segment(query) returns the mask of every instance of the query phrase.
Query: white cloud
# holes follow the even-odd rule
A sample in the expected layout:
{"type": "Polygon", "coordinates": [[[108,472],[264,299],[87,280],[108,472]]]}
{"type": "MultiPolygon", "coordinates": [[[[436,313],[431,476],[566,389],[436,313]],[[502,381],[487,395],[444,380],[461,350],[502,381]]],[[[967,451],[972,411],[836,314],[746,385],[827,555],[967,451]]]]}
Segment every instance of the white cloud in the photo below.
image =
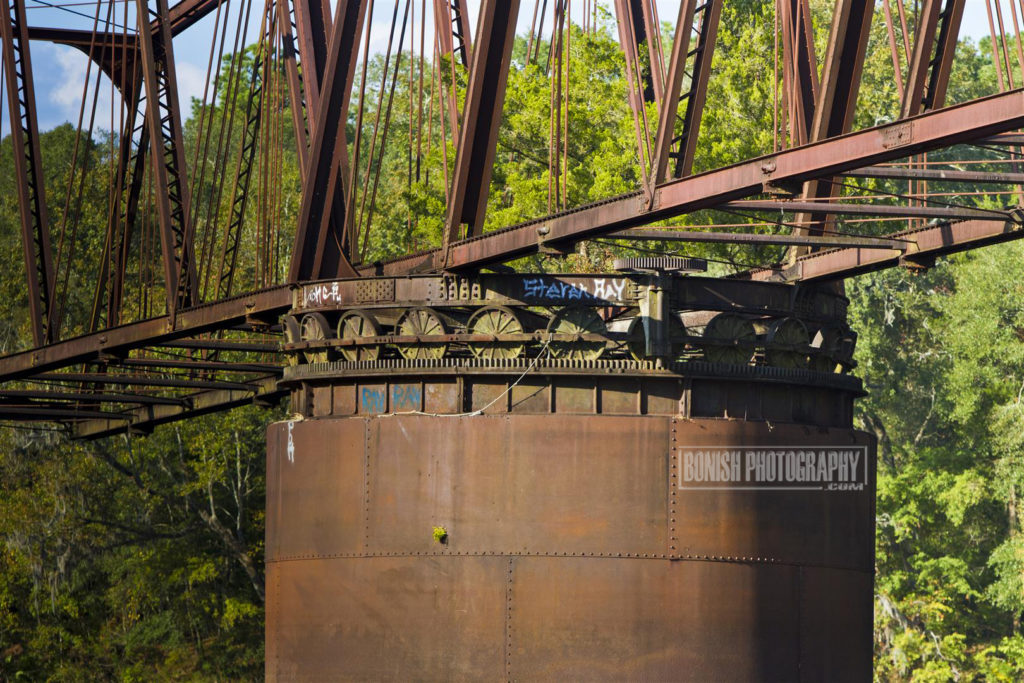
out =
{"type": "MultiPolygon", "coordinates": [[[[96,86],[96,80],[99,69],[95,64],[89,69],[89,61],[85,54],[71,47],[49,44],[47,52],[54,70],[51,74],[40,74],[37,66],[35,70],[37,95],[37,100],[47,86],[46,99],[53,107],[49,117],[50,121],[40,121],[40,127],[45,129],[65,121],[77,125],[84,92],[86,104],[82,126],[87,131],[93,106],[93,98],[96,97],[94,131],[111,128],[111,81],[101,74],[98,92],[96,86]],[[84,90],[87,71],[89,78],[89,87],[84,90]]],[[[114,107],[120,107],[120,94],[115,92],[114,107]]]]}
{"type": "Polygon", "coordinates": [[[202,98],[206,79],[206,66],[201,67],[186,61],[182,61],[180,57],[176,56],[175,67],[175,72],[177,83],[179,100],[183,117],[187,117],[191,110],[191,98],[194,97],[198,99],[202,98]]]}

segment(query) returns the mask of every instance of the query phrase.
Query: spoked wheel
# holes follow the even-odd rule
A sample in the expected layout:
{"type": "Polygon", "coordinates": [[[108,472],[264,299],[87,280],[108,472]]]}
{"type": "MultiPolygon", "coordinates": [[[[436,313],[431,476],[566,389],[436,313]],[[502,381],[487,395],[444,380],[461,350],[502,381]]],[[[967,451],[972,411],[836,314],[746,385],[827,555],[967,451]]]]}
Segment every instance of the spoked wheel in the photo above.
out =
{"type": "MultiPolygon", "coordinates": [[[[447,334],[447,329],[440,315],[432,309],[425,307],[407,309],[400,317],[396,326],[397,334],[401,336],[422,336],[447,334]]],[[[398,344],[398,350],[402,357],[408,359],[439,359],[443,357],[449,344],[443,343],[406,343],[398,344]]]]}
{"type": "MultiPolygon", "coordinates": [[[[646,353],[646,331],[641,317],[637,317],[631,322],[627,333],[628,337],[627,347],[632,357],[637,361],[649,359],[646,353]]],[[[670,314],[669,325],[669,338],[671,359],[675,360],[681,356],[685,348],[687,331],[683,323],[676,314],[670,314]]]]}
{"type": "MultiPolygon", "coordinates": [[[[607,327],[603,319],[591,308],[573,306],[561,309],[551,317],[546,332],[553,334],[581,335],[586,334],[606,334],[607,327]]],[[[586,341],[582,339],[552,341],[549,346],[552,355],[558,358],[577,360],[597,360],[605,351],[605,341],[586,341]]]]}
{"type": "MultiPolygon", "coordinates": [[[[380,328],[373,316],[365,311],[355,309],[347,311],[340,319],[337,328],[337,338],[347,340],[381,336],[380,328]]],[[[374,361],[378,359],[380,354],[380,345],[374,344],[372,345],[356,345],[339,347],[341,355],[348,361],[374,361]]]]}
{"type": "MultiPolygon", "coordinates": [[[[284,333],[285,343],[292,344],[299,342],[301,339],[301,331],[299,322],[292,315],[286,315],[282,320],[284,333]]],[[[292,366],[298,365],[299,361],[299,353],[288,353],[285,357],[287,365],[292,366]]]]}
{"type": "MultiPolygon", "coordinates": [[[[327,340],[331,335],[330,326],[324,316],[319,313],[308,313],[302,317],[300,333],[302,341],[313,342],[327,340]]],[[[302,353],[308,363],[327,362],[329,358],[329,353],[327,349],[307,350],[302,353]]]]}
{"type": "MultiPolygon", "coordinates": [[[[511,309],[501,306],[488,306],[475,312],[468,321],[467,330],[470,334],[487,334],[497,336],[523,333],[523,327],[517,316],[511,309]]],[[[482,342],[469,342],[469,348],[475,357],[488,360],[516,358],[522,354],[525,348],[525,343],[518,341],[507,341],[495,340],[482,342]]]]}
{"type": "Polygon", "coordinates": [[[753,323],[748,319],[733,313],[721,313],[708,322],[703,335],[705,344],[704,351],[705,357],[709,362],[742,365],[747,364],[753,359],[757,334],[753,323]]]}
{"type": "Polygon", "coordinates": [[[770,326],[766,341],[766,351],[765,358],[768,365],[786,368],[807,368],[809,360],[806,350],[809,341],[809,334],[804,323],[795,318],[787,317],[776,321],[770,326]]]}

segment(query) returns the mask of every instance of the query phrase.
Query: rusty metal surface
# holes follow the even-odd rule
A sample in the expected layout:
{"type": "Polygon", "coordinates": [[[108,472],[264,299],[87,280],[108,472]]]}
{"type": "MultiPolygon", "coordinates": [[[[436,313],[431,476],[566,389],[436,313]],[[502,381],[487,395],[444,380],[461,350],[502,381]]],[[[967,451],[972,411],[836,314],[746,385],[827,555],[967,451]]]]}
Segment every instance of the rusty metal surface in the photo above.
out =
{"type": "Polygon", "coordinates": [[[807,584],[820,585],[824,569],[714,562],[675,562],[572,557],[568,558],[517,558],[513,561],[510,636],[510,677],[526,680],[787,681],[809,680],[862,681],[870,679],[870,633],[863,633],[863,626],[871,621],[871,592],[862,590],[871,573],[848,573],[826,577],[836,594],[858,592],[858,600],[843,602],[847,612],[826,611],[829,603],[813,602],[821,593],[807,591],[807,584]],[[801,620],[811,612],[813,631],[801,620]]]}
{"type": "Polygon", "coordinates": [[[861,491],[795,490],[764,484],[753,490],[720,490],[698,485],[685,487],[676,478],[682,450],[691,447],[795,448],[825,444],[835,447],[874,447],[866,435],[848,430],[829,430],[735,420],[684,420],[660,417],[591,416],[562,414],[555,416],[516,415],[457,417],[394,415],[380,418],[313,420],[275,424],[268,433],[272,496],[269,506],[278,516],[268,526],[268,560],[393,553],[591,554],[609,556],[719,558],[803,564],[869,570],[873,561],[873,525],[863,526],[863,519],[872,518],[873,465],[864,472],[861,491]],[[448,529],[448,543],[440,544],[430,535],[435,525],[448,529]]]}
{"type": "Polygon", "coordinates": [[[922,264],[933,263],[936,258],[966,250],[1019,239],[1024,235],[1019,224],[997,220],[972,220],[960,222],[931,225],[895,234],[893,238],[910,240],[915,247],[906,251],[865,250],[857,248],[828,250],[809,254],[798,259],[792,267],[777,270],[761,269],[751,271],[750,278],[758,280],[791,280],[812,281],[836,280],[896,265],[917,262],[922,264]]]}
{"type": "MultiPolygon", "coordinates": [[[[782,139],[773,141],[774,154],[688,177],[703,111],[721,2],[682,2],[676,21],[676,39],[667,72],[658,39],[656,4],[648,0],[617,2],[620,19],[629,24],[621,42],[646,91],[632,100],[659,104],[658,120],[669,123],[647,133],[642,171],[651,180],[637,193],[615,197],[481,234],[506,81],[513,63],[509,58],[519,2],[484,2],[478,16],[475,49],[470,50],[468,6],[464,0],[431,2],[440,53],[455,55],[469,71],[462,123],[453,120],[451,130],[460,140],[452,178],[446,178],[449,213],[444,248],[402,256],[388,263],[362,263],[357,238],[367,239],[374,226],[357,227],[344,211],[357,183],[346,183],[347,165],[375,164],[345,150],[343,127],[318,124],[346,118],[363,25],[369,25],[366,2],[341,3],[334,22],[323,0],[296,0],[278,5],[293,121],[301,144],[303,196],[289,281],[346,275],[363,277],[362,294],[354,297],[380,311],[424,283],[413,278],[398,282],[365,276],[459,270],[471,276],[476,268],[532,252],[563,253],[576,242],[755,195],[790,196],[804,185],[804,198],[833,196],[837,187],[830,184],[813,192],[816,182],[842,172],[858,175],[858,167],[982,139],[1022,124],[1019,90],[966,102],[941,111],[964,7],[964,0],[929,0],[922,5],[920,28],[907,71],[907,93],[900,121],[846,135],[854,108],[874,4],[865,0],[839,0],[831,16],[833,26],[825,45],[819,84],[808,3],[795,0],[781,10],[783,93],[782,139]]],[[[172,7],[160,0],[156,12],[142,11],[136,39],[130,33],[108,33],[26,26],[23,0],[10,0],[15,14],[2,22],[7,80],[24,81],[17,89],[24,97],[10,98],[13,117],[24,121],[24,145],[30,153],[35,143],[34,98],[31,94],[28,37],[75,45],[115,79],[130,113],[138,106],[140,88],[157,116],[121,117],[132,124],[118,132],[122,153],[116,175],[120,207],[110,212],[105,250],[100,262],[89,329],[107,328],[96,335],[63,341],[61,333],[63,313],[53,320],[51,281],[57,282],[51,265],[72,262],[47,244],[45,210],[39,178],[44,169],[34,152],[14,171],[21,205],[34,205],[22,218],[35,350],[0,361],[0,379],[7,381],[84,362],[96,365],[167,340],[204,332],[222,333],[243,328],[260,334],[277,325],[278,306],[253,303],[239,320],[235,305],[222,306],[234,272],[233,257],[221,258],[217,278],[224,286],[215,305],[196,317],[198,267],[213,268],[195,262],[194,234],[199,223],[190,219],[191,194],[183,158],[171,39],[222,6],[212,0],[183,0],[172,7]],[[131,244],[147,155],[156,175],[165,282],[177,284],[166,289],[169,316],[122,327],[131,244]],[[151,151],[159,149],[167,152],[164,164],[151,151]],[[168,124],[155,133],[158,120],[168,124]],[[11,57],[16,45],[21,59],[11,57]]],[[[1020,237],[1016,227],[979,227],[980,221],[897,235],[905,247],[833,252],[813,262],[802,260],[792,269],[754,272],[753,279],[833,279],[887,266],[928,267],[937,255],[1020,237]]],[[[814,220],[810,233],[838,211],[949,217],[984,215],[950,207],[803,206],[789,201],[786,208],[803,210],[814,220]]],[[[100,423],[86,425],[82,433],[109,433],[111,423],[142,430],[148,423],[142,401],[126,405],[127,420],[110,410],[99,413],[100,423]]],[[[630,340],[649,355],[665,356],[672,345],[661,331],[668,326],[653,315],[644,340],[630,340]]],[[[242,175],[229,233],[227,253],[232,255],[245,209],[246,162],[238,167],[242,175]]],[[[467,294],[458,278],[444,278],[444,290],[427,291],[420,301],[439,300],[455,286],[455,296],[444,300],[455,307],[473,298],[472,283],[467,294]]],[[[559,406],[559,391],[553,391],[550,403],[557,409],[600,411],[600,396],[593,396],[589,406],[582,393],[559,406]]],[[[25,416],[43,420],[48,406],[28,398],[31,404],[11,404],[25,416]]],[[[335,412],[330,400],[312,391],[309,404],[322,416],[335,412]]],[[[614,305],[633,306],[635,292],[627,291],[601,297],[614,305]]],[[[256,140],[260,117],[244,116],[245,139],[256,140]]],[[[967,174],[980,182],[1011,182],[1012,174],[967,174]]],[[[481,300],[506,301],[524,293],[509,291],[488,292],[481,300]]],[[[540,296],[545,304],[572,297],[578,290],[559,290],[557,296],[540,296]]],[[[433,343],[457,346],[483,341],[462,338],[433,343]]],[[[456,86],[447,105],[456,114],[460,95],[456,86]]],[[[84,421],[52,413],[72,429],[84,421]]],[[[720,239],[741,242],[751,237],[720,234],[720,239]]],[[[560,3],[554,11],[564,25],[567,15],[560,3]]],[[[564,153],[568,155],[569,124],[566,116],[564,153]]],[[[541,303],[537,298],[521,297],[524,306],[541,303]]],[[[403,53],[405,19],[396,54],[403,53]]],[[[743,204],[778,209],[780,203],[743,204]]],[[[531,30],[528,46],[542,40],[531,30]]],[[[194,397],[179,394],[173,398],[189,403],[194,397]]],[[[922,171],[918,179],[944,171],[922,171]]],[[[253,299],[265,299],[266,292],[253,292],[253,299]]],[[[507,344],[524,341],[502,339],[492,343],[507,344]]],[[[419,20],[427,21],[424,2],[419,20]]],[[[563,139],[560,122],[555,140],[563,139]]],[[[269,224],[260,239],[269,239],[269,224]]],[[[362,118],[364,96],[357,107],[362,118]]],[[[676,346],[693,345],[692,338],[676,346]]],[[[560,58],[554,68],[562,74],[560,58]]]]}
{"type": "Polygon", "coordinates": [[[406,556],[277,563],[268,567],[266,674],[268,681],[498,680],[504,677],[504,653],[507,558],[497,557],[410,557],[406,556]]]}
{"type": "Polygon", "coordinates": [[[871,585],[873,570],[873,444],[869,436],[846,429],[824,429],[746,421],[561,414],[546,415],[492,415],[457,417],[388,414],[277,423],[268,430],[267,604],[268,680],[505,679],[795,680],[804,672],[823,672],[827,680],[861,680],[870,666],[871,585]],[[870,462],[861,491],[788,491],[771,484],[731,491],[680,488],[680,453],[685,446],[794,447],[863,447],[870,462]],[[435,527],[448,534],[443,544],[434,537],[435,527]]]}

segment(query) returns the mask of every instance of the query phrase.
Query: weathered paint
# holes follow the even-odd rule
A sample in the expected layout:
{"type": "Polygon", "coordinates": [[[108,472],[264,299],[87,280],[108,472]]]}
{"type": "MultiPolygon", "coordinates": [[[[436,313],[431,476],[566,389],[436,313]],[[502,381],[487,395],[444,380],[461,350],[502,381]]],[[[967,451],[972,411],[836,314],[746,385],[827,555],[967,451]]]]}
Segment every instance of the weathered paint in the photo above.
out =
{"type": "Polygon", "coordinates": [[[267,619],[267,680],[364,679],[865,680],[870,676],[874,523],[874,443],[868,435],[846,429],[723,419],[565,414],[495,414],[461,417],[383,414],[277,423],[268,430],[267,619]],[[747,486],[743,491],[681,487],[679,446],[719,448],[737,446],[867,449],[867,485],[861,490],[779,490],[771,484],[747,486]],[[448,530],[447,544],[439,544],[431,533],[436,525],[448,530]]]}

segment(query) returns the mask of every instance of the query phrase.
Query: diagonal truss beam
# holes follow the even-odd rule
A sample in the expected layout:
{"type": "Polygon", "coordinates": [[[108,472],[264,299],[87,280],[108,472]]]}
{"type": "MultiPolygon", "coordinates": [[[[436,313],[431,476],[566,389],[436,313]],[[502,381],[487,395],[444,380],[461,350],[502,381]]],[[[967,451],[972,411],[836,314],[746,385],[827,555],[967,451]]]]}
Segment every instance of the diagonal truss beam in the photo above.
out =
{"type": "Polygon", "coordinates": [[[502,110],[519,7],[519,0],[482,0],[478,26],[463,114],[443,243],[447,245],[459,238],[462,224],[467,224],[469,237],[478,235],[482,232],[502,110]]]}
{"type": "Polygon", "coordinates": [[[351,91],[359,42],[367,7],[365,0],[338,3],[330,41],[326,67],[320,89],[320,98],[305,177],[306,183],[288,278],[293,282],[318,277],[357,275],[351,263],[352,248],[342,249],[346,241],[344,216],[346,198],[341,184],[347,173],[347,136],[345,131],[349,95],[351,91]]]}
{"type": "Polygon", "coordinates": [[[435,26],[440,56],[458,60],[467,69],[470,65],[471,43],[469,34],[468,9],[466,0],[433,0],[435,26]]]}
{"type": "MultiPolygon", "coordinates": [[[[88,55],[115,84],[125,101],[130,125],[121,135],[115,189],[118,197],[108,217],[107,236],[90,319],[90,329],[99,329],[106,296],[106,326],[120,325],[121,307],[128,254],[138,207],[149,142],[149,111],[138,117],[143,69],[138,34],[98,32],[59,28],[29,27],[29,39],[58,43],[73,47],[88,55]]],[[[150,23],[151,32],[157,37],[162,36],[165,26],[169,26],[170,36],[177,36],[213,11],[223,0],[183,0],[167,10],[166,16],[157,15],[150,23]]],[[[159,40],[153,47],[154,54],[159,54],[161,49],[159,40]]]]}
{"type": "MultiPolygon", "coordinates": [[[[837,0],[830,35],[827,52],[809,134],[812,142],[845,134],[851,130],[853,122],[874,7],[874,0],[837,0]]],[[[833,183],[812,180],[804,184],[803,199],[822,199],[836,197],[840,188],[833,183]]],[[[821,234],[825,229],[826,214],[800,214],[796,221],[810,224],[797,230],[795,234],[821,234]]]]}
{"type": "MultiPolygon", "coordinates": [[[[955,144],[973,141],[1024,126],[1024,89],[1020,89],[928,113],[913,118],[851,133],[660,185],[656,191],[652,210],[646,211],[643,196],[635,193],[615,200],[493,232],[483,236],[450,245],[446,268],[453,269],[478,268],[539,251],[544,245],[572,242],[702,209],[763,192],[765,188],[813,178],[827,177],[955,144]]],[[[446,259],[444,250],[435,250],[364,269],[367,274],[394,275],[442,269],[446,259]]]]}
{"type": "MultiPolygon", "coordinates": [[[[641,56],[646,39],[643,9],[637,0],[614,0],[615,12],[619,33],[619,41],[625,60],[629,104],[632,113],[637,152],[645,187],[649,184],[648,165],[654,160],[648,135],[647,116],[646,108],[648,104],[656,101],[654,85],[650,69],[644,69],[641,56]]],[[[555,7],[565,11],[565,4],[555,7]]]]}
{"type": "Polygon", "coordinates": [[[661,51],[660,30],[654,17],[653,0],[615,0],[615,7],[620,33],[620,42],[626,57],[628,69],[639,78],[638,86],[644,102],[661,102],[665,89],[664,59],[661,51]],[[645,51],[647,59],[642,58],[645,51]]]}
{"type": "Polygon", "coordinates": [[[665,93],[659,113],[659,125],[655,144],[652,180],[655,184],[666,181],[671,165],[671,177],[680,178],[691,173],[706,95],[717,31],[723,0],[681,0],[680,7],[665,93]],[[684,115],[679,116],[679,105],[685,101],[684,115]],[[688,90],[682,92],[683,85],[688,76],[688,90]]]}
{"type": "Polygon", "coordinates": [[[138,115],[140,101],[141,65],[136,61],[133,87],[126,99],[128,114],[126,120],[134,123],[126,127],[121,136],[120,141],[114,191],[117,201],[113,202],[108,216],[107,233],[99,275],[94,292],[94,298],[89,330],[99,329],[105,295],[107,299],[106,326],[120,325],[121,309],[129,250],[139,203],[146,162],[146,148],[149,144],[148,127],[144,118],[138,115]]]}
{"type": "Polygon", "coordinates": [[[3,65],[11,123],[12,146],[21,224],[22,241],[28,288],[28,299],[34,344],[39,346],[52,342],[56,336],[55,324],[56,310],[53,299],[55,282],[45,192],[45,178],[42,165],[26,12],[24,0],[0,0],[0,41],[2,45],[3,65]]]}
{"type": "Polygon", "coordinates": [[[251,73],[246,103],[242,138],[232,184],[232,202],[217,271],[217,298],[226,298],[231,295],[238,253],[247,205],[255,155],[260,133],[263,109],[261,105],[266,78],[273,71],[272,54],[276,15],[272,2],[266,2],[264,10],[253,69],[251,73]]]}
{"type": "Polygon", "coordinates": [[[795,145],[805,144],[812,139],[810,135],[819,85],[812,19],[808,0],[777,0],[780,13],[783,43],[783,70],[784,96],[790,129],[791,143],[795,145]]]}
{"type": "Polygon", "coordinates": [[[166,0],[155,0],[156,11],[151,11],[147,0],[136,0],[138,16],[138,32],[147,110],[146,119],[150,141],[156,205],[162,245],[167,307],[172,314],[179,308],[191,306],[198,302],[198,284],[193,245],[193,227],[190,220],[189,186],[186,177],[186,162],[174,62],[172,38],[166,0]],[[154,19],[160,30],[154,31],[151,23],[154,19]]]}
{"type": "Polygon", "coordinates": [[[310,126],[309,122],[310,112],[306,100],[306,89],[303,70],[300,66],[302,56],[299,50],[299,43],[295,35],[297,17],[295,11],[296,3],[290,0],[278,0],[277,5],[279,31],[281,39],[281,57],[286,78],[295,135],[300,177],[304,182],[309,153],[310,126]]]}
{"type": "Polygon", "coordinates": [[[819,96],[815,104],[811,135],[811,142],[844,134],[851,130],[855,112],[858,92],[867,48],[874,5],[873,0],[837,0],[820,86],[819,96]]]}
{"type": "Polygon", "coordinates": [[[909,74],[901,106],[901,116],[906,117],[943,106],[966,0],[925,0],[919,12],[917,35],[909,69],[909,74]]]}
{"type": "Polygon", "coordinates": [[[294,0],[291,4],[294,22],[296,49],[300,57],[303,70],[302,81],[304,100],[310,130],[315,128],[314,119],[319,108],[321,86],[327,66],[328,52],[332,21],[329,3],[325,0],[294,0]]]}

